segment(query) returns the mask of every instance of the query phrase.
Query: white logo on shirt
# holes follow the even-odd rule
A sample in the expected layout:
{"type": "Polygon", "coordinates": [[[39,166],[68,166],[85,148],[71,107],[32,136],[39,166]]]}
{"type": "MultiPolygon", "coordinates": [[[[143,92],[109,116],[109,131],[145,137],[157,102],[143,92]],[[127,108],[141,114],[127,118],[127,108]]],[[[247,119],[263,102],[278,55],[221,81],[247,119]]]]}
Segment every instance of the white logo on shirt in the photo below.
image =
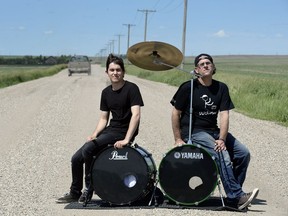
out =
{"type": "Polygon", "coordinates": [[[205,108],[208,106],[212,107],[211,108],[211,110],[216,110],[217,109],[217,105],[213,105],[214,103],[211,98],[210,99],[207,95],[203,95],[200,97],[205,103],[205,108]]]}
{"type": "Polygon", "coordinates": [[[205,103],[205,109],[207,105],[208,106],[211,106],[215,103],[211,101],[213,100],[206,95],[204,95],[200,97],[205,103]]]}

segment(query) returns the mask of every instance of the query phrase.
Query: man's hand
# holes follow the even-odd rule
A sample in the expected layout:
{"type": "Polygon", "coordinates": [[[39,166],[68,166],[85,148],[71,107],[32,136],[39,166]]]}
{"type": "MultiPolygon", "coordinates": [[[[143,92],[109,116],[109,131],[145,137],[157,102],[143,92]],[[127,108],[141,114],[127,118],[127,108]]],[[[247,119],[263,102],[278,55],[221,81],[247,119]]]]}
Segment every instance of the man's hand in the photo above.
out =
{"type": "Polygon", "coordinates": [[[114,145],[114,148],[119,148],[119,149],[124,147],[125,146],[130,142],[126,140],[119,140],[121,141],[117,141],[114,145]]]}
{"type": "Polygon", "coordinates": [[[92,135],[87,137],[87,142],[88,142],[95,139],[96,137],[92,135]]]}
{"type": "Polygon", "coordinates": [[[181,145],[186,144],[182,139],[179,139],[175,140],[175,141],[174,145],[177,146],[183,146],[181,145]]]}
{"type": "Polygon", "coordinates": [[[217,140],[215,140],[215,146],[214,150],[218,152],[225,150],[226,150],[226,148],[225,141],[221,139],[217,140]]]}

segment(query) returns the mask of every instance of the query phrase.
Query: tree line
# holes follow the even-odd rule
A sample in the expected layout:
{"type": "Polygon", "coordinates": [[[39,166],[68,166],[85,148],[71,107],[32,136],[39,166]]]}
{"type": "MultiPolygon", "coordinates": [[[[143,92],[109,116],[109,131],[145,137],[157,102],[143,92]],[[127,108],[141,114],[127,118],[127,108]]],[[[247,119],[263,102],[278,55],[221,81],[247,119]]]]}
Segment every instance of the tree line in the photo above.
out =
{"type": "Polygon", "coordinates": [[[28,56],[14,56],[16,57],[10,56],[0,56],[0,65],[49,65],[62,64],[66,64],[69,60],[71,56],[62,55],[60,56],[41,56],[43,55],[37,56],[32,56],[26,55],[28,56]]]}

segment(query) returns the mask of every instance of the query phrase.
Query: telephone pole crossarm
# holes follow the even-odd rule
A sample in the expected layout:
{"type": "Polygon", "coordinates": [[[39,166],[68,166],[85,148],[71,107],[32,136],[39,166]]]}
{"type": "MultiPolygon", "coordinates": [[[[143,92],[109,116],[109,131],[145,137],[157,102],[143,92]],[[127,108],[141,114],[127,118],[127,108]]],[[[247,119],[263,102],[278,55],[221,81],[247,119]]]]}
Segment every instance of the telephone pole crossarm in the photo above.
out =
{"type": "Polygon", "coordinates": [[[147,21],[148,13],[155,12],[157,11],[155,10],[150,10],[144,9],[146,10],[140,10],[138,9],[139,12],[141,12],[145,13],[145,22],[144,37],[144,41],[146,41],[147,29],[147,21]]]}

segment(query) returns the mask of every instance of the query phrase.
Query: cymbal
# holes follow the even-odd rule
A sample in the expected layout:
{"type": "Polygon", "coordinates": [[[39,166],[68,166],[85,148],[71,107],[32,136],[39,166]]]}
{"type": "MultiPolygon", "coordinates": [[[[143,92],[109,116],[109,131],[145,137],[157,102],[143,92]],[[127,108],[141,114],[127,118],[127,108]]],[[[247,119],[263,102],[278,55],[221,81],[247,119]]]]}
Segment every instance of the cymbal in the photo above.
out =
{"type": "Polygon", "coordinates": [[[141,68],[154,71],[158,71],[167,70],[171,69],[180,65],[183,59],[183,56],[180,50],[173,46],[169,44],[161,42],[155,41],[151,41],[149,42],[141,42],[134,45],[129,48],[127,52],[127,57],[130,62],[135,65],[141,68]]]}

